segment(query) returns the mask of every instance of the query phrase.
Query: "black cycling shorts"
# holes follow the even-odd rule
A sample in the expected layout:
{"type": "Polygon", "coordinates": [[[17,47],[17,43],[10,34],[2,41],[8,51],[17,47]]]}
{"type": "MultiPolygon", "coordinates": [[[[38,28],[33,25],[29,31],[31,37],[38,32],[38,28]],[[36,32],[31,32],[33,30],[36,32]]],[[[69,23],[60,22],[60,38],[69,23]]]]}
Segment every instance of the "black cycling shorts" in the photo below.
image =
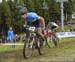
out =
{"type": "Polygon", "coordinates": [[[36,20],[36,21],[30,23],[30,26],[34,26],[38,28],[39,26],[40,28],[40,20],[36,20]]]}
{"type": "Polygon", "coordinates": [[[56,28],[56,26],[52,26],[51,28],[52,30],[56,28]]]}

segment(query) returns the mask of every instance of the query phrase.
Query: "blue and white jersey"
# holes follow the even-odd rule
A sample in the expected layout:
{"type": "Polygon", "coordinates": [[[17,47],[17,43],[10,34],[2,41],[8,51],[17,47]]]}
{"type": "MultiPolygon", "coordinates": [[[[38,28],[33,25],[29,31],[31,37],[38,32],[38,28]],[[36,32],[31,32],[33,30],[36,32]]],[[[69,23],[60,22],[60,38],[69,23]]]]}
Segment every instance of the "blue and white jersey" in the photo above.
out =
{"type": "Polygon", "coordinates": [[[33,22],[39,19],[41,17],[34,12],[30,12],[26,14],[28,15],[27,16],[26,21],[31,22],[33,22]]]}

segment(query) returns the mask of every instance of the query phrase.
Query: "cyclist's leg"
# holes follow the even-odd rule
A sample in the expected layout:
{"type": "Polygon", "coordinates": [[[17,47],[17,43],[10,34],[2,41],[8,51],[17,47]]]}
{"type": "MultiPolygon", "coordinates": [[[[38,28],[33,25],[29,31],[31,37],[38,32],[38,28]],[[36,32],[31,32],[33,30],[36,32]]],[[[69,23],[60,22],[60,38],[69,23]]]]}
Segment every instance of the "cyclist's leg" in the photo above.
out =
{"type": "Polygon", "coordinates": [[[45,40],[44,35],[42,32],[42,31],[40,27],[40,22],[41,21],[37,20],[36,21],[31,23],[31,25],[36,27],[37,28],[36,31],[41,37],[44,41],[45,40]]]}
{"type": "Polygon", "coordinates": [[[44,34],[43,34],[41,29],[39,28],[37,28],[36,32],[40,35],[43,40],[45,40],[45,38],[44,34]]]}
{"type": "Polygon", "coordinates": [[[57,27],[55,27],[54,30],[54,34],[56,38],[58,38],[57,33],[57,27]]]}
{"type": "Polygon", "coordinates": [[[51,28],[52,32],[51,34],[55,37],[57,37],[56,28],[56,26],[52,26],[51,28]]]}

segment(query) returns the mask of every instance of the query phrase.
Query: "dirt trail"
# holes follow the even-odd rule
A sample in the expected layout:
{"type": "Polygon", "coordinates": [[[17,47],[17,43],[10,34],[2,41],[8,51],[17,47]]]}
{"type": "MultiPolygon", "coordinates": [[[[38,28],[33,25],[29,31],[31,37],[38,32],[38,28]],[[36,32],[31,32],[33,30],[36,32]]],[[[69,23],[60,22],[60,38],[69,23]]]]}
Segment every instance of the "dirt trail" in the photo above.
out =
{"type": "Polygon", "coordinates": [[[45,54],[41,56],[39,55],[37,51],[34,52],[32,57],[31,58],[27,60],[23,58],[22,51],[22,50],[11,51],[7,52],[9,51],[5,52],[0,52],[0,62],[53,62],[51,61],[56,62],[62,62],[60,61],[65,62],[75,62],[75,41],[67,41],[69,42],[64,42],[60,43],[59,47],[57,48],[49,48],[51,49],[47,48],[47,50],[46,54],[45,54]]]}

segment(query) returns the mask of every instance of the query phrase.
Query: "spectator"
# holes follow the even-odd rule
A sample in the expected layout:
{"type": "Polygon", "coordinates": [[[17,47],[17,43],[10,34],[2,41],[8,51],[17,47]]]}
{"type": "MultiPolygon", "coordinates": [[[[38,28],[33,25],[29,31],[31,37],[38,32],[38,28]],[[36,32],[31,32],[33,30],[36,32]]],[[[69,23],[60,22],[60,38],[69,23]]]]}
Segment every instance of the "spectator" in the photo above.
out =
{"type": "Polygon", "coordinates": [[[2,43],[6,43],[6,38],[3,34],[2,37],[2,43]]]}
{"type": "Polygon", "coordinates": [[[61,25],[59,20],[56,21],[57,25],[61,26],[59,25],[61,25]]]}
{"type": "Polygon", "coordinates": [[[26,39],[26,35],[25,33],[22,37],[22,41],[25,41],[26,39]]]}
{"type": "Polygon", "coordinates": [[[1,41],[1,43],[6,43],[6,37],[2,31],[1,33],[1,37],[0,35],[1,41]]]}
{"type": "MultiPolygon", "coordinates": [[[[9,42],[13,44],[14,42],[14,33],[12,27],[10,27],[8,31],[8,38],[9,42]]],[[[9,46],[13,48],[16,46],[14,45],[9,46]]]]}
{"type": "Polygon", "coordinates": [[[15,36],[15,40],[18,41],[20,40],[20,35],[16,34],[15,36]]]}

